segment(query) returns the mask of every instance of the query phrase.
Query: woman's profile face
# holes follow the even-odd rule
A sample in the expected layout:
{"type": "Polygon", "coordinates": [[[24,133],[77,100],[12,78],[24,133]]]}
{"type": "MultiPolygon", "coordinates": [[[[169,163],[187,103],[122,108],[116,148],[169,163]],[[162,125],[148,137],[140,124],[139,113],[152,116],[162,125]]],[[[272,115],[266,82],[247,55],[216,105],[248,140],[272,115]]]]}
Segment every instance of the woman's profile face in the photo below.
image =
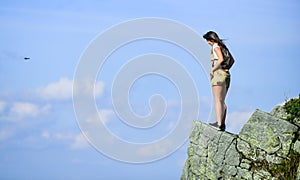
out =
{"type": "Polygon", "coordinates": [[[214,43],[213,41],[209,40],[207,40],[207,43],[212,46],[214,43]]]}

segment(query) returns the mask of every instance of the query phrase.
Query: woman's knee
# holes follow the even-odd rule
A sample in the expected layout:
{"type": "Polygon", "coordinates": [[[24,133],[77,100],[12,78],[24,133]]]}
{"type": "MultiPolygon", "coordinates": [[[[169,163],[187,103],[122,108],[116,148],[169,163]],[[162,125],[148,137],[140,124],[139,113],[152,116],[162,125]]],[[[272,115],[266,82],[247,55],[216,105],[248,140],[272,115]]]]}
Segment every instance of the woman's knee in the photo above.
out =
{"type": "Polygon", "coordinates": [[[224,98],[215,98],[215,103],[219,103],[225,107],[226,105],[225,106],[225,102],[224,98]]]}

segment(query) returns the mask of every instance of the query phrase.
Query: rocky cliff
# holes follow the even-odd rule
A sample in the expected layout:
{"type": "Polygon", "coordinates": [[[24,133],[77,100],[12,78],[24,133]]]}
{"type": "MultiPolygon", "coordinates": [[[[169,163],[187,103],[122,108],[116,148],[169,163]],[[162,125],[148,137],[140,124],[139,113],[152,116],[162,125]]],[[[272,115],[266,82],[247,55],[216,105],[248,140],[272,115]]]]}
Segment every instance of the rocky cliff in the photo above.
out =
{"type": "Polygon", "coordinates": [[[188,158],[185,164],[181,178],[181,180],[228,179],[300,179],[300,167],[299,165],[300,155],[299,120],[295,123],[287,121],[283,107],[279,106],[274,109],[271,113],[267,113],[260,110],[256,110],[242,129],[237,135],[226,132],[217,131],[216,129],[206,124],[199,121],[194,121],[190,136],[190,143],[188,149],[188,158]]]}

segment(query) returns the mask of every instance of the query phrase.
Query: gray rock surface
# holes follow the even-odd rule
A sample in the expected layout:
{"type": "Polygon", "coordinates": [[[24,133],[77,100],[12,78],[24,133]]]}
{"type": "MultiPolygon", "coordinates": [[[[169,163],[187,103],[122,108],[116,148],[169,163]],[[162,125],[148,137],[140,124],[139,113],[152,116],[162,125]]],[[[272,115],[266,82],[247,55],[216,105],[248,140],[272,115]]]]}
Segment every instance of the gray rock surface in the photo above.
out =
{"type": "Polygon", "coordinates": [[[224,179],[300,179],[300,168],[299,164],[300,156],[300,150],[299,127],[283,119],[285,111],[278,110],[273,110],[271,114],[258,110],[256,110],[248,121],[244,126],[238,135],[233,134],[226,132],[222,132],[207,124],[198,121],[194,121],[190,136],[190,143],[188,149],[188,158],[183,169],[181,180],[224,179]]]}

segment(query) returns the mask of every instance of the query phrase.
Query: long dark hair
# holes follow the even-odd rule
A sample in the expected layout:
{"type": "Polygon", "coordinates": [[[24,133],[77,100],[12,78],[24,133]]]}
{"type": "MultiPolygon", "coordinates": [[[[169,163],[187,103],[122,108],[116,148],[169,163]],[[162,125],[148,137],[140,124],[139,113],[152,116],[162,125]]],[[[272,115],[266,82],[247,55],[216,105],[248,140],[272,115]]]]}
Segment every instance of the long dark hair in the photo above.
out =
{"type": "Polygon", "coordinates": [[[218,35],[216,35],[218,34],[212,31],[208,31],[207,33],[203,35],[203,38],[210,41],[217,43],[218,43],[218,45],[228,50],[228,49],[225,44],[224,44],[222,39],[220,39],[218,35]]]}

